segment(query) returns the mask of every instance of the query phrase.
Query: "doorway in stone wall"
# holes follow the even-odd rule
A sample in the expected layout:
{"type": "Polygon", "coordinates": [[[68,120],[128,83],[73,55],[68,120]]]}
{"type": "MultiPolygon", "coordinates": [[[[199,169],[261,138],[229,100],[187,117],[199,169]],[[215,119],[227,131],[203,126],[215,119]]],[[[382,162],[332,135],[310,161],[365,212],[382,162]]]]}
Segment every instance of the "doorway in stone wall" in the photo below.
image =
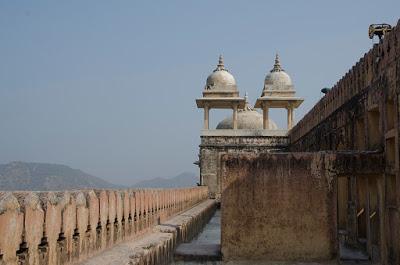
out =
{"type": "Polygon", "coordinates": [[[362,179],[355,176],[337,176],[337,220],[339,252],[339,256],[341,261],[362,262],[367,262],[369,259],[369,255],[367,249],[367,226],[366,217],[368,213],[366,205],[367,205],[367,178],[362,179]]]}

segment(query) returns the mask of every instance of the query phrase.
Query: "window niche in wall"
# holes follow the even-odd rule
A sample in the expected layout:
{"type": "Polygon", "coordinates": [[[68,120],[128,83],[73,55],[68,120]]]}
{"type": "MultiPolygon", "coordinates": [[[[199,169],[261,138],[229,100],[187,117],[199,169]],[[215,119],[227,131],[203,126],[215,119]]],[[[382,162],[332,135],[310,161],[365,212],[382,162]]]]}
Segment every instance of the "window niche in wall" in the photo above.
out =
{"type": "Polygon", "coordinates": [[[368,126],[367,130],[368,134],[368,146],[369,150],[373,150],[380,149],[381,138],[380,129],[380,113],[378,108],[377,106],[374,108],[372,108],[368,110],[368,126]]]}
{"type": "Polygon", "coordinates": [[[395,145],[395,138],[393,137],[391,137],[386,139],[385,147],[386,155],[386,161],[388,166],[392,168],[394,168],[395,164],[395,154],[396,150],[395,145]]]}
{"type": "Polygon", "coordinates": [[[355,135],[356,143],[356,149],[361,150],[365,150],[365,126],[364,117],[363,117],[356,119],[356,131],[355,135]]]}
{"type": "Polygon", "coordinates": [[[391,208],[395,208],[397,207],[396,194],[396,176],[394,175],[386,175],[386,186],[385,184],[386,190],[386,198],[385,196],[386,202],[386,207],[391,208]]]}
{"type": "Polygon", "coordinates": [[[395,100],[389,98],[386,102],[385,107],[386,111],[385,120],[385,152],[387,165],[387,169],[390,170],[394,169],[396,166],[396,142],[395,140],[396,132],[395,128],[397,115],[397,109],[395,104],[395,100]]]}
{"type": "Polygon", "coordinates": [[[393,100],[388,100],[386,103],[386,131],[388,131],[394,128],[394,123],[396,116],[396,110],[395,105],[393,100]]]}

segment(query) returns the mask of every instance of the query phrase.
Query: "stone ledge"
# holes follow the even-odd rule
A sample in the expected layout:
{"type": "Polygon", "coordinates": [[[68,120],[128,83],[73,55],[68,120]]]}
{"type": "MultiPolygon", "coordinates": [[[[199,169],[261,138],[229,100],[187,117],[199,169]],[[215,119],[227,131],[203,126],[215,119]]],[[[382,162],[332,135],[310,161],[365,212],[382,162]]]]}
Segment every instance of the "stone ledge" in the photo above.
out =
{"type": "Polygon", "coordinates": [[[216,129],[214,130],[210,129],[208,130],[203,130],[201,131],[201,135],[202,137],[207,136],[232,136],[236,137],[241,136],[255,136],[255,137],[259,136],[280,137],[287,137],[288,130],[265,130],[261,129],[257,130],[241,129],[232,130],[234,129],[216,129]]]}
{"type": "Polygon", "coordinates": [[[184,261],[221,261],[222,257],[220,249],[221,248],[220,244],[202,244],[194,245],[190,243],[186,243],[180,245],[175,252],[174,256],[174,260],[177,261],[183,260],[184,261]]]}
{"type": "Polygon", "coordinates": [[[83,262],[76,264],[83,265],[119,265],[123,264],[130,265],[142,264],[148,262],[144,264],[167,264],[167,261],[170,261],[173,255],[173,251],[180,242],[187,242],[193,238],[202,228],[212,215],[216,208],[216,202],[210,199],[198,204],[189,210],[183,212],[155,227],[152,232],[135,241],[131,241],[119,244],[110,249],[103,252],[83,262]]]}

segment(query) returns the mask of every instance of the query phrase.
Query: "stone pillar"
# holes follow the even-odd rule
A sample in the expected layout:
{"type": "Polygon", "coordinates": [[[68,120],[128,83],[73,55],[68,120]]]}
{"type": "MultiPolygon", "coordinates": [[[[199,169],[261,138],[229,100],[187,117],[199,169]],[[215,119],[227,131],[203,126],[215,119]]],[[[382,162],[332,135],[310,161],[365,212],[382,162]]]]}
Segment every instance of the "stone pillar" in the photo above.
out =
{"type": "Polygon", "coordinates": [[[233,107],[233,129],[237,129],[237,113],[238,107],[236,103],[233,107]]]}
{"type": "Polygon", "coordinates": [[[291,110],[291,128],[293,128],[294,124],[294,109],[292,106],[290,110],[291,110]]]}
{"type": "Polygon", "coordinates": [[[208,105],[205,105],[204,108],[204,129],[207,130],[209,129],[209,109],[208,105]]]}
{"type": "Polygon", "coordinates": [[[288,108],[287,106],[287,127],[289,131],[293,126],[293,107],[289,106],[288,108]]]}
{"type": "Polygon", "coordinates": [[[263,109],[263,129],[270,129],[269,126],[269,109],[266,103],[265,103],[262,105],[263,109]]]}

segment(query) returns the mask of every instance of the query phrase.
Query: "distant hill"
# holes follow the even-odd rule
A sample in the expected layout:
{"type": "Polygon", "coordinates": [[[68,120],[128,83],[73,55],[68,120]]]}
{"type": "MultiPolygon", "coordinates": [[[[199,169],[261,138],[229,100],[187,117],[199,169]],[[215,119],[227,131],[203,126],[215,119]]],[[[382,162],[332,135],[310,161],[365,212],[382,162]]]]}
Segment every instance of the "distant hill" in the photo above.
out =
{"type": "Polygon", "coordinates": [[[119,186],[112,184],[100,178],[88,174],[78,169],[73,169],[67,166],[58,164],[37,163],[17,162],[12,162],[7,164],[0,164],[0,190],[34,190],[38,191],[59,190],[75,189],[94,188],[104,189],[107,188],[119,188],[119,186]]]}
{"type": "Polygon", "coordinates": [[[198,177],[194,173],[190,172],[186,172],[182,173],[177,176],[170,178],[163,178],[159,177],[147,180],[144,180],[140,181],[133,185],[134,188],[176,188],[187,187],[196,186],[199,181],[198,177]]]}

